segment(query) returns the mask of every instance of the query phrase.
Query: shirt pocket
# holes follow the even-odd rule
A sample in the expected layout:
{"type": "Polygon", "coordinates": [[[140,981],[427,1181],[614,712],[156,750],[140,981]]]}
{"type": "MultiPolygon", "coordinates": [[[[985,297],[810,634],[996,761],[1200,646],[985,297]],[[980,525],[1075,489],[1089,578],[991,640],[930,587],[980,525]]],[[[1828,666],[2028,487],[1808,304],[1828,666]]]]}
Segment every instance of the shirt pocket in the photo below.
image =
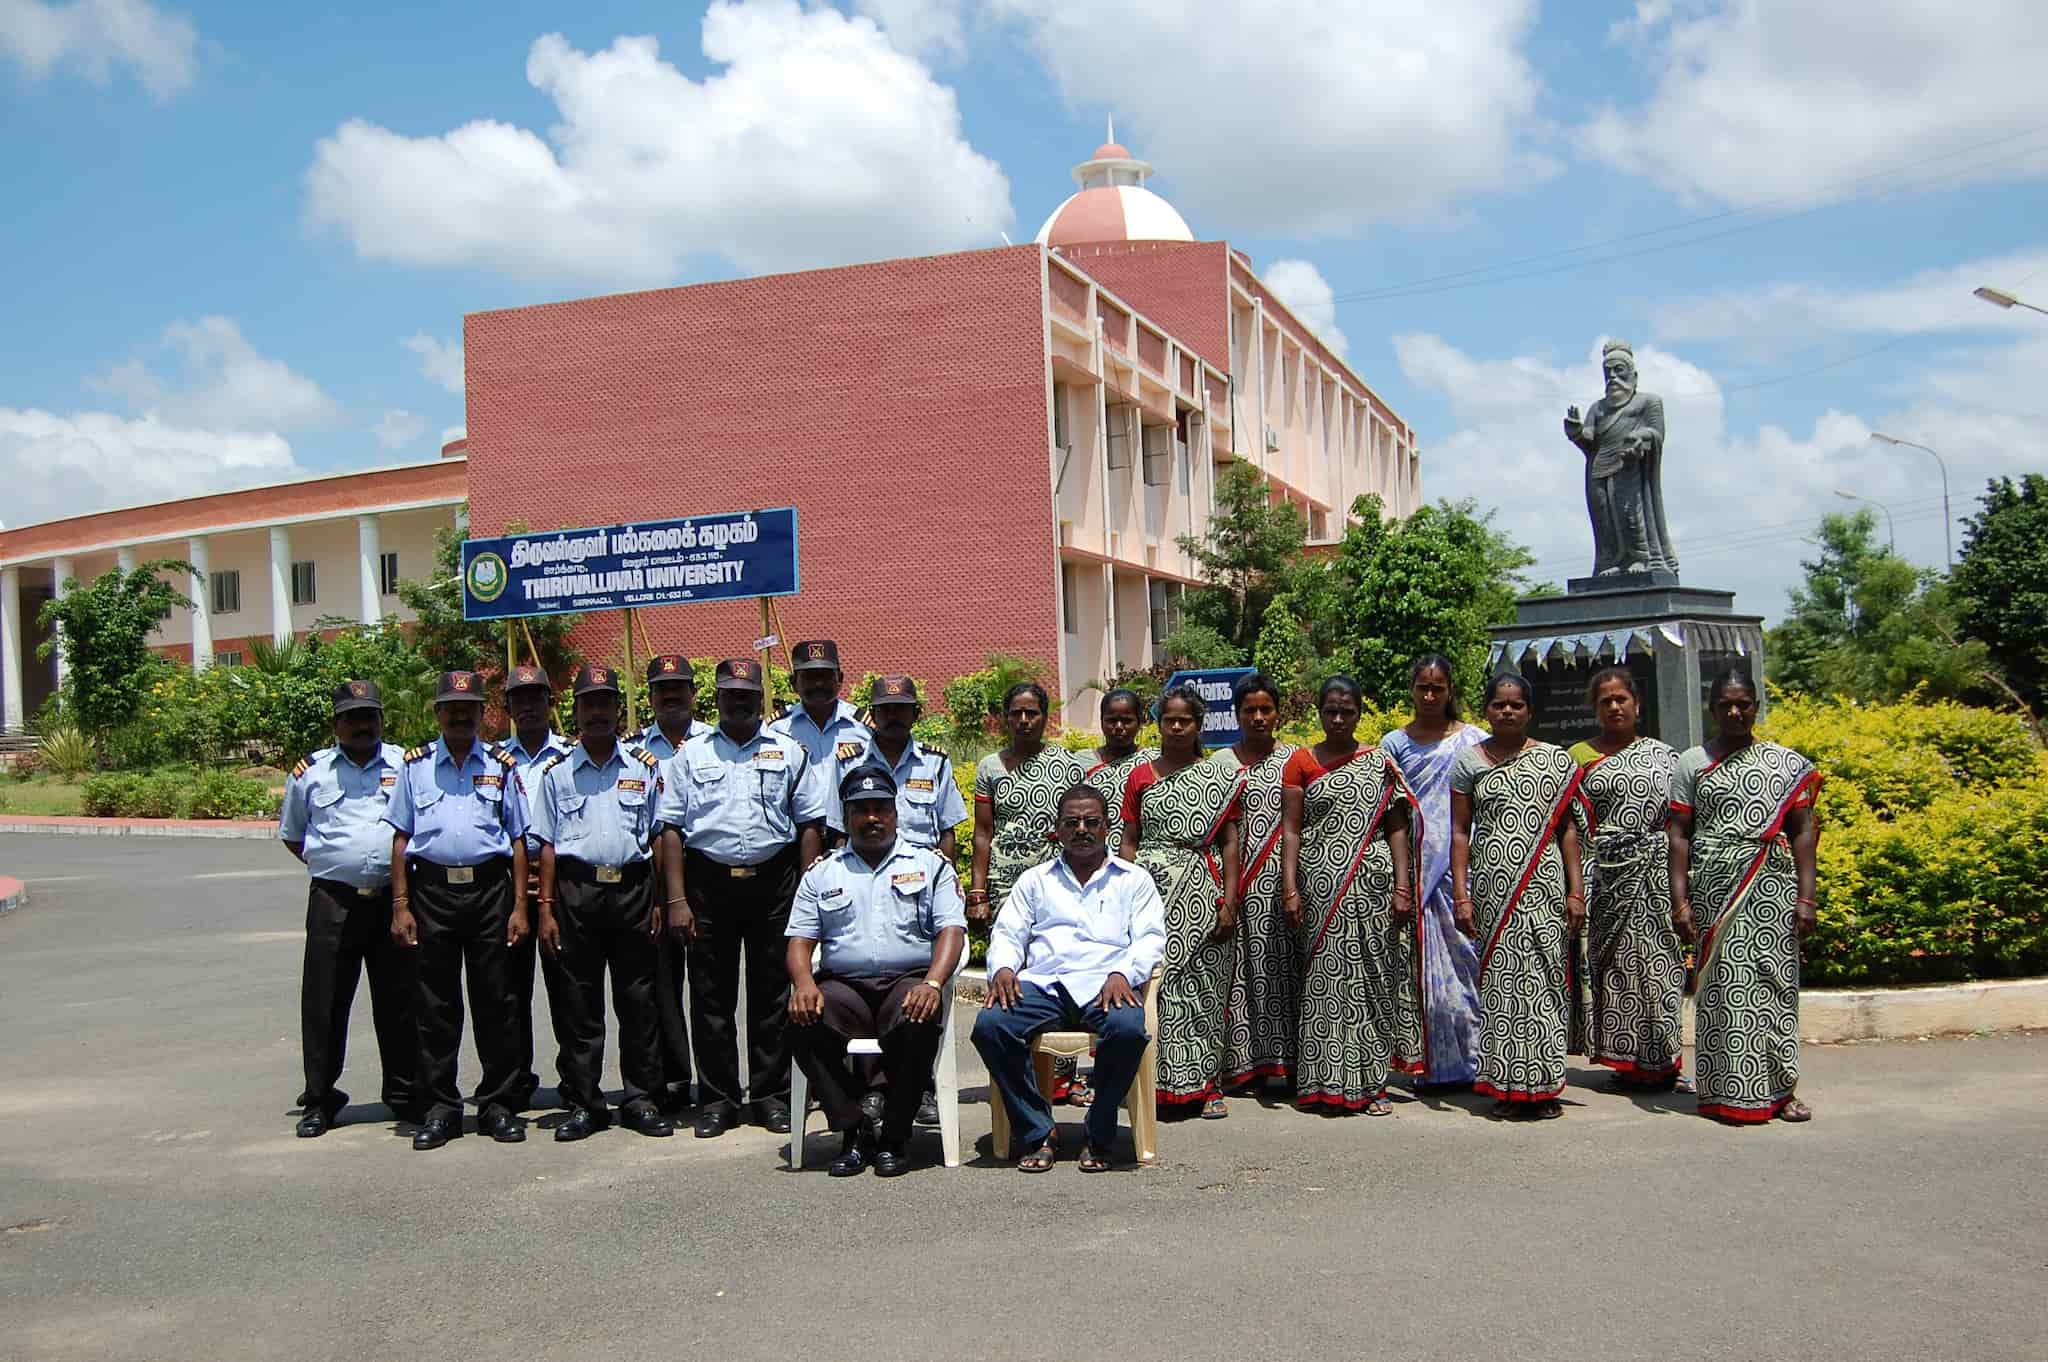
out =
{"type": "Polygon", "coordinates": [[[322,783],[312,786],[308,792],[308,802],[313,809],[324,811],[330,810],[343,799],[345,793],[338,781],[334,783],[322,783]]]}
{"type": "Polygon", "coordinates": [[[559,797],[556,802],[557,813],[563,822],[572,825],[579,824],[587,815],[589,801],[588,797],[579,793],[574,795],[559,797]]]}
{"type": "Polygon", "coordinates": [[[474,785],[476,819],[480,826],[488,828],[502,826],[503,816],[504,785],[474,785]]]}

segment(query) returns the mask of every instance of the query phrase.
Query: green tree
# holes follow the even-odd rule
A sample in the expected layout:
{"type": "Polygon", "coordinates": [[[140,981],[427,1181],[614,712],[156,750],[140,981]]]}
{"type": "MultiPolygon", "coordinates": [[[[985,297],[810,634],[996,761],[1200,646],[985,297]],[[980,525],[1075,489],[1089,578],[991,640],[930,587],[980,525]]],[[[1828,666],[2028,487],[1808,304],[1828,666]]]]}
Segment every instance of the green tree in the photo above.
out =
{"type": "Polygon", "coordinates": [[[1813,541],[1817,555],[1802,562],[1806,581],[1792,590],[1785,619],[1768,636],[1766,652],[1771,678],[1787,689],[1817,696],[1836,695],[1862,701],[1891,702],[1917,691],[1929,698],[1991,698],[1984,645],[1957,641],[1950,589],[1936,573],[1920,570],[1875,542],[1876,513],[1862,509],[1824,516],[1813,541]]]}
{"type": "Polygon", "coordinates": [[[1295,575],[1291,594],[1298,616],[1323,664],[1320,672],[1347,671],[1380,703],[1397,704],[1408,688],[1407,668],[1417,655],[1439,651],[1452,659],[1469,698],[1476,694],[1484,675],[1491,626],[1512,621],[1515,599],[1528,591],[1521,572],[1534,561],[1529,551],[1492,526],[1492,512],[1480,512],[1471,500],[1425,506],[1404,520],[1386,519],[1377,496],[1364,496],[1353,505],[1355,518],[1333,556],[1303,565],[1295,575]]]}
{"type": "MultiPolygon", "coordinates": [[[[152,653],[148,638],[177,608],[191,609],[192,601],[158,575],[165,572],[187,580],[194,572],[190,564],[177,560],[157,560],[140,565],[131,571],[110,570],[87,585],[61,584],[59,594],[41,607],[37,621],[64,649],[66,672],[60,698],[70,719],[98,744],[135,715],[144,691],[171,665],[152,653]]],[[[43,643],[37,656],[48,658],[53,643],[43,643]]]]}
{"type": "Polygon", "coordinates": [[[1240,460],[1227,468],[1215,488],[1215,510],[1203,535],[1180,535],[1178,545],[1198,561],[1208,584],[1187,594],[1182,618],[1216,632],[1236,653],[1224,666],[1240,661],[1254,648],[1271,598],[1283,591],[1306,542],[1307,524],[1299,508],[1284,499],[1275,499],[1259,470],[1240,460]]]}
{"type": "MultiPolygon", "coordinates": [[[[521,659],[529,656],[525,635],[530,631],[542,665],[561,688],[583,661],[568,639],[581,616],[570,614],[537,616],[521,620],[465,621],[460,566],[461,528],[438,529],[433,569],[426,581],[403,580],[398,585],[398,597],[418,617],[411,629],[418,649],[438,671],[467,669],[493,676],[504,671],[508,632],[521,659]]],[[[517,523],[507,526],[506,533],[523,533],[527,527],[517,523]]]]}
{"type": "Polygon", "coordinates": [[[1954,603],[1960,636],[1981,643],[1998,672],[2027,707],[2038,712],[2048,688],[2048,477],[2030,472],[2016,483],[2007,477],[1990,481],[1977,513],[1966,522],[1964,547],[1953,574],[1954,603]]]}

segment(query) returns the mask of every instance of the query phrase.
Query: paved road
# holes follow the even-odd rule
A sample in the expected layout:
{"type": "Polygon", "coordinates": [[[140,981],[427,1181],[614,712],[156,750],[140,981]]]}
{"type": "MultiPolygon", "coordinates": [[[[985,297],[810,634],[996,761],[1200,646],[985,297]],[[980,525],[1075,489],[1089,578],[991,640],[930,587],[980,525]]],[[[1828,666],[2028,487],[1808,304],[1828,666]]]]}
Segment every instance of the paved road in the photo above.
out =
{"type": "MultiPolygon", "coordinates": [[[[1402,1103],[1391,1120],[1329,1120],[1236,1101],[1231,1120],[1165,1128],[1160,1167],[1085,1178],[1067,1164],[1038,1179],[987,1165],[921,1171],[895,1184],[781,1172],[781,1139],[748,1127],[714,1143],[608,1133],[578,1146],[497,1146],[474,1138],[416,1156],[374,1105],[317,1143],[292,1138],[302,883],[281,850],[256,843],[0,836],[0,869],[30,882],[31,902],[0,924],[0,1356],[55,1359],[498,1358],[1144,1358],[2031,1358],[2047,1357],[2048,1034],[1808,1049],[1812,1125],[1731,1131],[1690,1116],[1688,1098],[1637,1102],[1575,1086],[1565,1121],[1508,1127],[1481,1119],[1472,1100],[1402,1103]]],[[[351,1049],[375,1063],[364,1006],[351,1049]]],[[[986,1142],[986,1111],[969,1109],[966,1137],[986,1142]]],[[[377,1089],[368,1067],[343,1081],[360,1095],[377,1089]]]]}

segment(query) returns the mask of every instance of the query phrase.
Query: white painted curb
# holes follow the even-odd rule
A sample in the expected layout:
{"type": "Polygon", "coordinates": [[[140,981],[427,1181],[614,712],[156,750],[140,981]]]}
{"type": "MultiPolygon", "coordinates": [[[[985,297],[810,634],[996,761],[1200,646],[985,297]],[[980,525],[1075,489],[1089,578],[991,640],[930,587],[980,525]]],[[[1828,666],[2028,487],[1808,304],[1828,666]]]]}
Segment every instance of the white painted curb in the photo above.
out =
{"type": "Polygon", "coordinates": [[[219,839],[275,840],[277,835],[275,823],[260,827],[246,827],[226,822],[214,827],[185,825],[165,826],[142,822],[98,824],[29,824],[8,822],[0,818],[0,833],[95,837],[125,837],[129,836],[219,839]]]}

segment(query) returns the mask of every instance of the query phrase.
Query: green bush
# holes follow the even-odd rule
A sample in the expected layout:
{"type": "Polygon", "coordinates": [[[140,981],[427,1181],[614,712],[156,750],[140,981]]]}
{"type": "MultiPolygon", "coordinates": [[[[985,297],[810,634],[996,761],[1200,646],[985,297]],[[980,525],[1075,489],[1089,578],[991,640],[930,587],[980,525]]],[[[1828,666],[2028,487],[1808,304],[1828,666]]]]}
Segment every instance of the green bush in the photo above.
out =
{"type": "Polygon", "coordinates": [[[81,793],[81,808],[87,817],[121,817],[134,799],[133,791],[141,782],[142,777],[127,773],[110,773],[92,776],[85,781],[81,793]]]}
{"type": "Polygon", "coordinates": [[[193,788],[187,816],[197,819],[243,820],[276,817],[280,801],[264,781],[212,769],[202,774],[193,788]]]}
{"type": "Polygon", "coordinates": [[[226,771],[171,768],[145,774],[119,773],[96,775],[86,780],[81,792],[81,806],[86,816],[124,818],[260,819],[276,816],[279,801],[264,781],[226,771]]]}

